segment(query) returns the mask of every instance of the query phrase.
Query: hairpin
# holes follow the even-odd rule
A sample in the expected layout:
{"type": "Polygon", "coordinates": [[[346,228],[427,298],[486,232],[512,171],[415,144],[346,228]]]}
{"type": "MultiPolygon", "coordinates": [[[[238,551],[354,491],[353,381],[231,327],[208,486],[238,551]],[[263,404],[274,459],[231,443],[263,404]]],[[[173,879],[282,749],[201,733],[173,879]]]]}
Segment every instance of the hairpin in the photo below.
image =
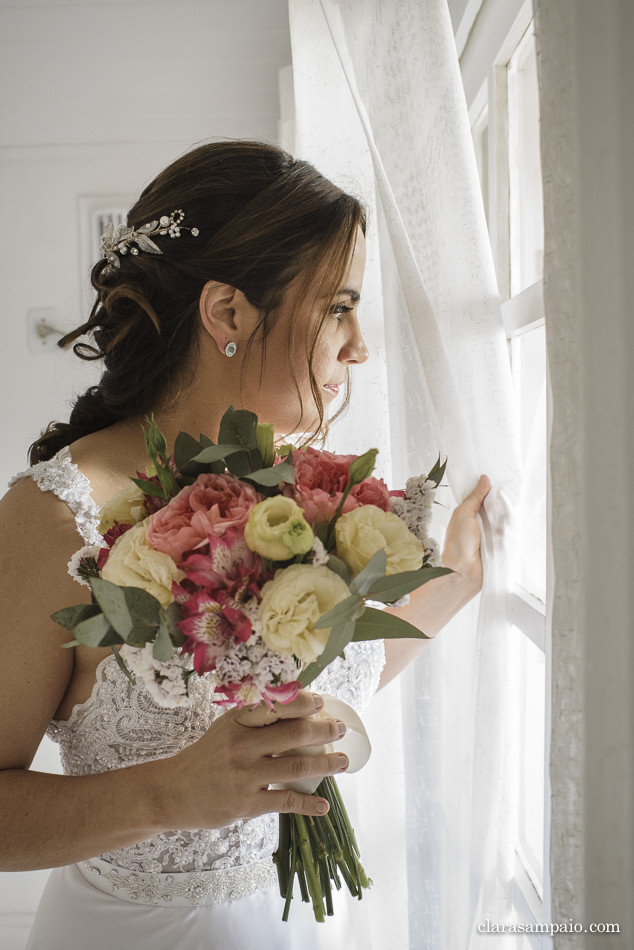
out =
{"type": "Polygon", "coordinates": [[[125,255],[129,251],[131,255],[138,255],[140,251],[160,255],[164,253],[150,237],[159,235],[163,236],[167,235],[171,238],[180,238],[182,230],[189,230],[193,237],[197,237],[199,233],[198,227],[191,228],[183,227],[181,223],[186,215],[181,208],[172,212],[169,216],[165,215],[158,220],[150,221],[137,229],[124,225],[120,225],[115,228],[111,220],[106,227],[100,239],[101,254],[108,262],[102,273],[107,276],[114,274],[120,266],[120,260],[118,255],[125,255]]]}

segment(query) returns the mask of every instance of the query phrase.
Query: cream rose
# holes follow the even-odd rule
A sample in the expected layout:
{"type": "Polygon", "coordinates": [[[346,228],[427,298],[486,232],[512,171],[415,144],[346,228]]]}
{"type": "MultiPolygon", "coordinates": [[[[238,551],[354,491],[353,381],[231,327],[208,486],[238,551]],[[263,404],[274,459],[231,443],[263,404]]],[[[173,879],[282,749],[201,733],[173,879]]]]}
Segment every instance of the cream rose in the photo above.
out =
{"type": "Polygon", "coordinates": [[[325,566],[293,565],[278,572],[274,579],[264,584],[260,606],[261,632],[262,638],[269,648],[279,653],[295,655],[304,665],[308,665],[322,653],[329,637],[331,628],[315,629],[314,625],[320,617],[349,595],[350,591],[342,578],[325,566]]]}
{"type": "Polygon", "coordinates": [[[367,505],[353,510],[341,516],[336,523],[336,542],[337,554],[346,564],[355,576],[364,568],[378,550],[384,549],[387,557],[386,575],[419,569],[422,565],[424,553],[423,545],[408,529],[398,516],[390,512],[386,512],[372,505],[367,505]]]}
{"type": "Polygon", "coordinates": [[[129,486],[119,492],[103,506],[100,512],[100,521],[97,529],[102,536],[113,527],[114,523],[133,525],[146,518],[147,514],[143,501],[144,497],[142,491],[132,482],[129,486]]]}
{"type": "Polygon", "coordinates": [[[280,561],[288,560],[294,556],[306,554],[312,548],[314,537],[312,529],[306,521],[301,508],[291,499],[280,495],[268,498],[254,506],[249,513],[245,529],[245,540],[250,549],[263,557],[280,561]]]}
{"type": "Polygon", "coordinates": [[[102,570],[102,578],[118,585],[139,587],[153,595],[166,608],[173,600],[172,583],[183,579],[186,575],[176,565],[170,556],[154,549],[146,539],[147,521],[135,525],[118,538],[111,550],[107,561],[102,570]]]}

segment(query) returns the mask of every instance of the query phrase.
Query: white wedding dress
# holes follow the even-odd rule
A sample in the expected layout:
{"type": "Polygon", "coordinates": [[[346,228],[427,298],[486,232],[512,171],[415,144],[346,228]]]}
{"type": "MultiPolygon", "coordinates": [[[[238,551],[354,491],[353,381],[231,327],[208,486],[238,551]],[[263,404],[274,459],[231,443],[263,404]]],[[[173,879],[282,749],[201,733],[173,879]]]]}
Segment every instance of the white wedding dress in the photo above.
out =
{"type": "MultiPolygon", "coordinates": [[[[315,923],[310,906],[300,902],[297,886],[288,924],[281,921],[282,904],[271,854],[277,845],[277,815],[266,815],[214,830],[166,832],[133,846],[52,871],[35,919],[26,950],[172,950],[316,950],[321,947],[353,949],[364,942],[347,917],[346,900],[355,900],[346,892],[333,917],[324,924],[315,923]]],[[[203,678],[194,683],[195,700],[191,707],[173,709],[159,708],[142,685],[131,685],[112,656],[100,662],[91,698],[74,708],[68,721],[52,721],[47,734],[59,744],[64,772],[71,775],[97,773],[174,755],[201,736],[223,709],[212,702],[210,686],[203,678]]],[[[340,697],[358,709],[365,705],[376,689],[384,661],[383,642],[350,644],[345,660],[337,659],[310,688],[340,697]]],[[[74,465],[67,449],[50,461],[39,463],[16,478],[31,476],[42,490],[51,490],[73,510],[80,535],[86,544],[99,543],[96,511],[87,478],[74,465]]]]}

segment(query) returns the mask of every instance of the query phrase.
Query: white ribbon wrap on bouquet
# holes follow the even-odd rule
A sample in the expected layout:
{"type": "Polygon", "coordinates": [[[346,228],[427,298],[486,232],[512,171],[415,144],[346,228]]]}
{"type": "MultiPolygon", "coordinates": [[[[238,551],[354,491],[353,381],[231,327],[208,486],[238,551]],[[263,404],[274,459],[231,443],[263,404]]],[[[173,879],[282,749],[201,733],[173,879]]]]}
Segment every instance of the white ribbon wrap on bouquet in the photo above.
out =
{"type": "MultiPolygon", "coordinates": [[[[342,738],[321,746],[307,746],[300,749],[289,750],[288,755],[300,752],[304,754],[316,755],[329,754],[336,751],[346,754],[349,760],[349,765],[345,772],[352,773],[359,771],[368,761],[371,751],[371,745],[362,721],[354,709],[344,701],[327,694],[321,694],[325,705],[313,718],[323,718],[343,721],[346,726],[346,733],[342,738]]],[[[281,787],[291,789],[300,793],[313,794],[324,777],[319,776],[283,783],[281,787]]]]}

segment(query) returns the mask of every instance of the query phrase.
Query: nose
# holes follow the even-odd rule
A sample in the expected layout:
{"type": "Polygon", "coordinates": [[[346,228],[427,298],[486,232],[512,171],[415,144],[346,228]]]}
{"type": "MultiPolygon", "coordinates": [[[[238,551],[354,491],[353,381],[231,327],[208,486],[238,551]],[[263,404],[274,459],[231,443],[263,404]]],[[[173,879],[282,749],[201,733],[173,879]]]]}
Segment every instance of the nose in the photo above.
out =
{"type": "Polygon", "coordinates": [[[359,364],[367,361],[369,354],[364,338],[358,325],[355,321],[345,342],[341,348],[339,354],[339,361],[346,364],[359,364]]]}

